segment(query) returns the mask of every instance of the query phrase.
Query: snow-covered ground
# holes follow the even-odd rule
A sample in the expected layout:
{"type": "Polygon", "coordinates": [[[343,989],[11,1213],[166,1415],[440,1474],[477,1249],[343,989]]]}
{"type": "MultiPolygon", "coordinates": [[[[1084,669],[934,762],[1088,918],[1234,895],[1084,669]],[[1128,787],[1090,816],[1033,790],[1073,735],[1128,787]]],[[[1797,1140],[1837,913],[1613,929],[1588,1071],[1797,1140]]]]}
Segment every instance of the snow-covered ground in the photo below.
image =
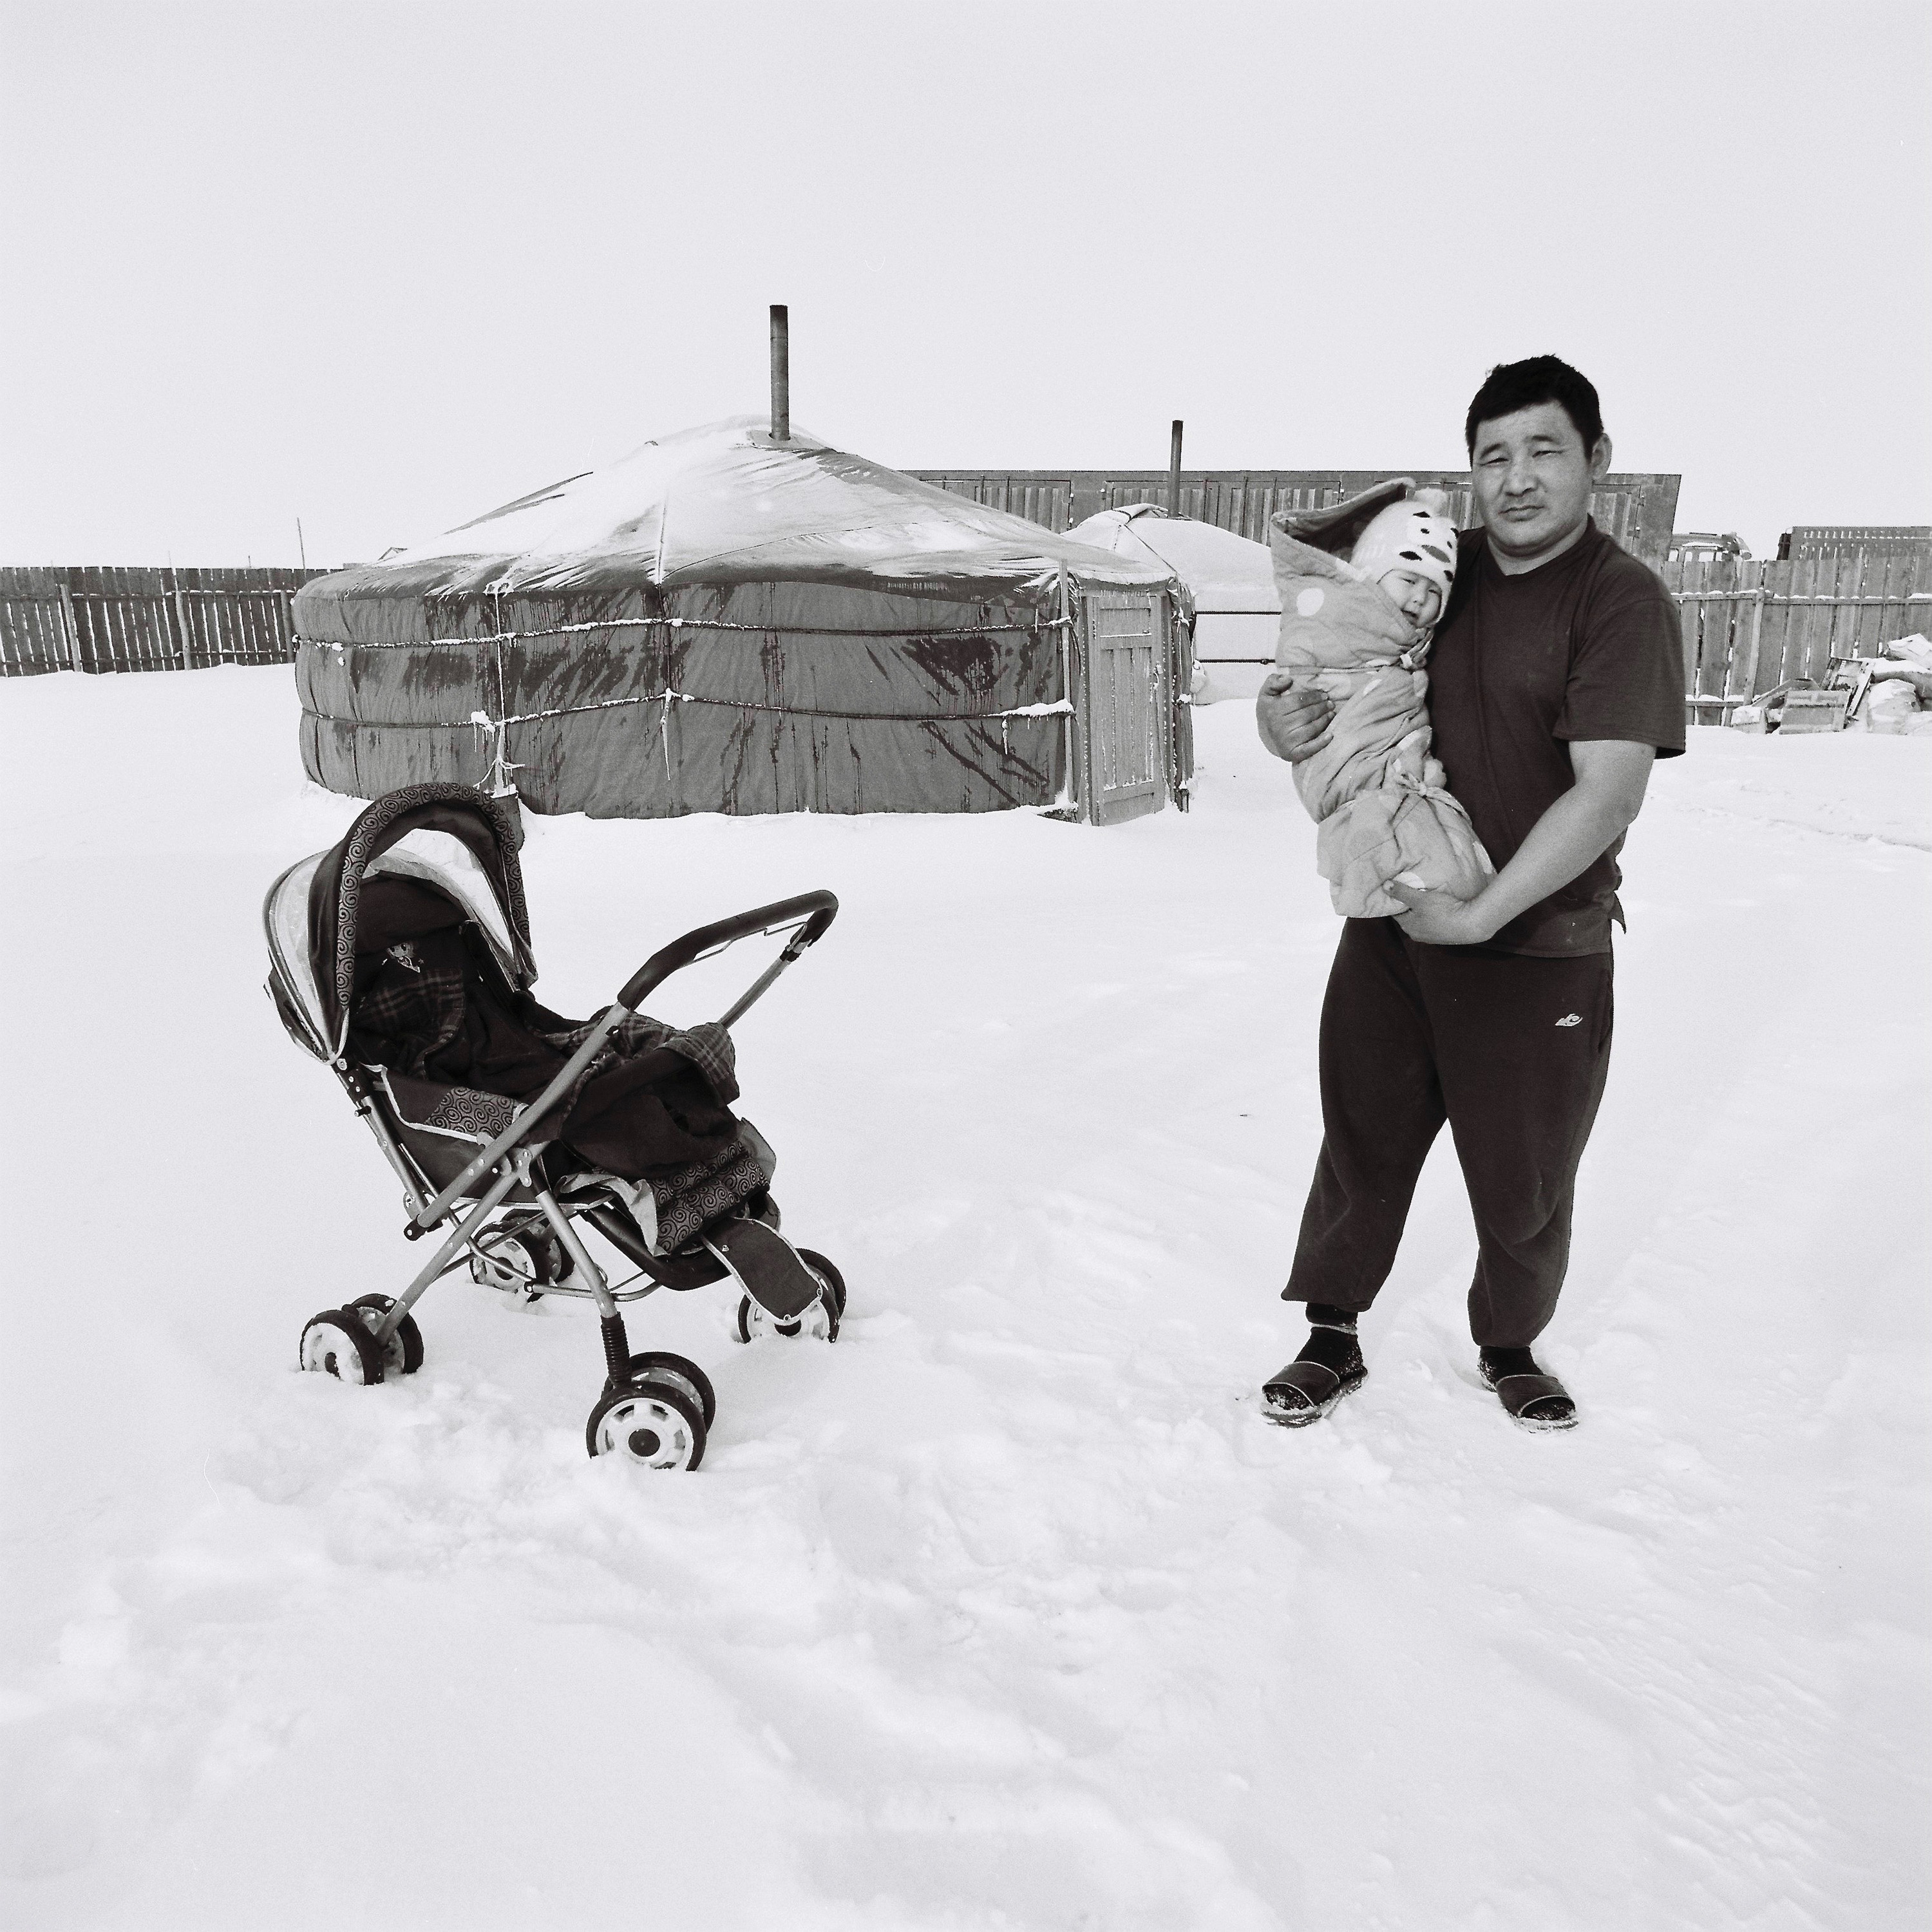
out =
{"type": "MultiPolygon", "coordinates": [[[[1299,1334],[1277,1296],[1316,1146],[1315,1019],[1334,928],[1292,788],[1234,704],[1202,712],[1197,808],[1105,832],[1006,818],[533,823],[525,857],[546,998],[586,1012],[686,925],[820,884],[844,902],[832,934],[742,1025],[746,1109],[778,1147],[787,1229],[842,1264],[853,1315],[838,1346],[730,1340],[723,1290],[641,1304],[633,1342],[692,1353],[716,1379],[721,1415],[701,1473],[659,1478],[585,1458],[581,1430],[602,1370],[587,1308],[512,1308],[458,1280],[427,1297],[424,1372],[370,1391],[296,1372],[296,1340],[311,1312],[408,1278],[396,1187],[330,1079],[286,1042],[262,994],[258,904],[275,871],[337,837],[356,808],[302,783],[286,670],[0,684],[7,1058],[4,1922],[24,1928],[1895,1928],[1924,1922],[1928,1698],[1928,940],[1932,940],[1932,740],[1694,736],[1630,838],[1616,1066],[1583,1178],[1573,1276],[1545,1352],[1585,1411],[1572,1435],[1520,1434],[1477,1385],[1461,1310],[1473,1242],[1446,1139],[1426,1175],[1398,1268],[1366,1330],[1370,1383],[1317,1429],[1269,1428],[1255,1392],[1299,1334]]],[[[737,965],[658,1004],[670,1018],[716,1011],[737,965]]]]}

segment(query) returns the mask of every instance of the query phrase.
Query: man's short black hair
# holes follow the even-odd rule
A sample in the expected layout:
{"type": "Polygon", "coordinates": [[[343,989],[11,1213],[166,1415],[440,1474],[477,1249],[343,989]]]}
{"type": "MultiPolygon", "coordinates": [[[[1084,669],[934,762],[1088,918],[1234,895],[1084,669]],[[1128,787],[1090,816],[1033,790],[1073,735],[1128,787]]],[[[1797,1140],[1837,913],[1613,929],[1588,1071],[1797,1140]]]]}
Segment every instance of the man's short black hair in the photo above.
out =
{"type": "Polygon", "coordinates": [[[1540,404],[1554,403],[1562,406],[1582,439],[1586,455],[1592,452],[1604,433],[1598,392],[1585,375],[1554,356],[1542,356],[1492,368],[1470,405],[1466,421],[1466,448],[1472,456],[1479,425],[1540,404]]]}

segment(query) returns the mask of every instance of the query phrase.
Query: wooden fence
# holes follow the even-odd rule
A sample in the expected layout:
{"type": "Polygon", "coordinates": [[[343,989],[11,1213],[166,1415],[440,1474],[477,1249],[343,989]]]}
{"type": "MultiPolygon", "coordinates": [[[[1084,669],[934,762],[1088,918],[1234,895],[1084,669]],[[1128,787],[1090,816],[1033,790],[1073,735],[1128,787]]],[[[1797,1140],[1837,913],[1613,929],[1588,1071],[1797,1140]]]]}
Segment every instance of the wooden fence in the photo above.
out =
{"type": "Polygon", "coordinates": [[[188,669],[224,664],[257,664],[292,659],[291,598],[302,584],[322,572],[290,568],[180,568],[78,566],[0,568],[0,675],[28,675],[68,669],[88,673],[188,669]]]}
{"type": "MultiPolygon", "coordinates": [[[[1733,557],[1675,558],[1658,566],[1681,608],[1688,703],[1694,722],[1725,723],[1737,705],[1798,679],[1824,683],[1834,659],[1870,653],[1892,638],[1932,632],[1932,553],[1919,544],[1762,561],[1733,557]]],[[[291,604],[295,590],[319,572],[284,568],[175,569],[87,567],[0,568],[0,676],[71,670],[91,673],[286,662],[293,657],[291,604]]],[[[1368,472],[1332,472],[1294,482],[1220,484],[1197,474],[1184,509],[1252,520],[1300,494],[1311,503],[1336,500],[1375,478],[1368,472]]],[[[970,473],[982,500],[1009,507],[1035,485],[1020,474],[970,473]]],[[[1108,484],[1121,502],[1148,500],[1165,476],[1120,472],[1108,484]]],[[[1078,500],[1064,476],[1058,484],[1063,517],[1078,500]]],[[[1648,517],[1639,494],[1625,493],[1628,517],[1648,517]]],[[[952,488],[970,479],[965,472],[932,472],[952,488]]],[[[1653,479],[1610,478],[1605,488],[1653,479]]]]}
{"type": "Polygon", "coordinates": [[[1916,633],[1932,633],[1932,567],[1918,551],[1890,550],[1762,561],[1730,557],[1672,560],[1660,573],[1678,602],[1683,630],[1687,700],[1694,722],[1726,723],[1736,706],[1801,678],[1822,686],[1834,659],[1873,653],[1884,640],[1916,633]]]}
{"type": "MultiPolygon", "coordinates": [[[[1181,473],[1179,514],[1265,543],[1270,518],[1279,512],[1326,507],[1398,474],[1412,476],[1419,486],[1444,489],[1460,524],[1472,523],[1468,473],[1411,470],[1285,472],[1184,471],[1181,473]]],[[[1001,471],[934,470],[908,472],[921,480],[1063,532],[1101,511],[1138,502],[1170,503],[1170,475],[1167,471],[1001,471]]],[[[1656,568],[1668,553],[1682,478],[1674,474],[1630,472],[1607,475],[1592,496],[1591,508],[1597,522],[1624,548],[1656,568]]]]}
{"type": "Polygon", "coordinates": [[[1932,526],[1794,526],[1780,541],[1779,560],[1810,559],[1862,552],[1868,555],[1891,552],[1910,552],[1920,555],[1922,563],[1932,560],[1932,526]]]}

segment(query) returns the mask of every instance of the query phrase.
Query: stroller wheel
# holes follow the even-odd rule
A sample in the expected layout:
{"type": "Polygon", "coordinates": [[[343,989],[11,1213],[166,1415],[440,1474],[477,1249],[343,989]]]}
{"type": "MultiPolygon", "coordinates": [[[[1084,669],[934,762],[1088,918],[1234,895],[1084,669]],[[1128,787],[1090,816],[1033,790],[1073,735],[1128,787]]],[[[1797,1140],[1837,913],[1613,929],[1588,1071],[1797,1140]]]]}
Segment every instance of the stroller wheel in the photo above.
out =
{"type": "MultiPolygon", "coordinates": [[[[420,1369],[424,1358],[424,1344],[421,1332],[412,1315],[406,1313],[388,1342],[383,1357],[384,1378],[414,1374],[420,1369]]],[[[359,1312],[374,1340],[374,1333],[394,1304],[393,1298],[372,1293],[346,1305],[346,1312],[359,1312]]]]}
{"type": "Polygon", "coordinates": [[[326,1373],[342,1381],[362,1385],[380,1384],[384,1379],[384,1364],[373,1336],[358,1315],[345,1309],[324,1311],[310,1319],[303,1331],[298,1359],[304,1371],[326,1373]]]}
{"type": "Polygon", "coordinates": [[[748,1342],[763,1335],[775,1334],[790,1339],[802,1336],[830,1342],[836,1341],[846,1303],[846,1286],[838,1270],[826,1258],[816,1252],[801,1248],[796,1252],[820,1284],[820,1300],[796,1319],[779,1321],[748,1297],[741,1297],[736,1325],[740,1341],[748,1342]]]}
{"type": "Polygon", "coordinates": [[[643,1382],[607,1390],[592,1411],[586,1426],[586,1448],[590,1456],[614,1455],[653,1469],[694,1471],[702,1460],[707,1433],[699,1408],[681,1388],[653,1375],[643,1382]]]}
{"type": "Polygon", "coordinates": [[[628,1378],[632,1384],[649,1380],[670,1382],[698,1407],[706,1431],[716,1420],[716,1398],[711,1382],[703,1370],[688,1359],[670,1352],[652,1351],[632,1354],[628,1360],[628,1378]]]}
{"type": "Polygon", "coordinates": [[[479,1235],[477,1244],[482,1254],[472,1253],[470,1266],[472,1280],[524,1304],[540,1298],[544,1288],[564,1280],[574,1270],[572,1260],[542,1214],[514,1215],[479,1235]]]}
{"type": "Polygon", "coordinates": [[[818,1252],[801,1248],[798,1251],[802,1261],[831,1288],[836,1316],[842,1321],[847,1304],[847,1288],[841,1272],[830,1259],[818,1252]]]}

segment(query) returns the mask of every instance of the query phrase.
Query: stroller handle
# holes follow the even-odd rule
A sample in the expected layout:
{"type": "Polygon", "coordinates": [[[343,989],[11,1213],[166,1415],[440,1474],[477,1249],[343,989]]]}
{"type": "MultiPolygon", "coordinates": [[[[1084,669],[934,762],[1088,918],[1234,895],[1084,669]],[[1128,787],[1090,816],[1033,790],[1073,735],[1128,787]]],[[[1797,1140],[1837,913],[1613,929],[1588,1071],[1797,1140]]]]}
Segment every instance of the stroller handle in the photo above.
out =
{"type": "Polygon", "coordinates": [[[836,916],[838,901],[830,890],[820,890],[771,904],[691,931],[664,946],[648,959],[620,992],[616,1005],[628,1012],[634,1012],[654,988],[680,968],[745,938],[796,927],[802,928],[786,946],[781,960],[788,964],[822,937],[836,916]]]}

